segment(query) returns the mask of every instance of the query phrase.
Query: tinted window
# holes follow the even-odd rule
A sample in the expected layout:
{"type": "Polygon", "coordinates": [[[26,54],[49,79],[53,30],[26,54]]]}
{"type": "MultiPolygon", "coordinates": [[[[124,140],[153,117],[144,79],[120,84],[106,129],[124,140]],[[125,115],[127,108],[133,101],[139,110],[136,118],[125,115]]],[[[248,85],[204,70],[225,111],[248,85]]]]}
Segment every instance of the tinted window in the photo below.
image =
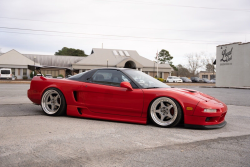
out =
{"type": "Polygon", "coordinates": [[[76,80],[81,78],[84,73],[87,73],[85,72],[81,73],[80,73],[70,77],[68,79],[72,80],[76,80]]]}
{"type": "Polygon", "coordinates": [[[125,75],[121,72],[117,70],[98,70],[92,77],[91,81],[94,83],[96,83],[106,85],[115,86],[120,87],[120,83],[125,81],[130,83],[133,88],[137,88],[137,86],[125,75]]]}
{"type": "Polygon", "coordinates": [[[10,70],[1,70],[1,74],[10,74],[10,70]]]}

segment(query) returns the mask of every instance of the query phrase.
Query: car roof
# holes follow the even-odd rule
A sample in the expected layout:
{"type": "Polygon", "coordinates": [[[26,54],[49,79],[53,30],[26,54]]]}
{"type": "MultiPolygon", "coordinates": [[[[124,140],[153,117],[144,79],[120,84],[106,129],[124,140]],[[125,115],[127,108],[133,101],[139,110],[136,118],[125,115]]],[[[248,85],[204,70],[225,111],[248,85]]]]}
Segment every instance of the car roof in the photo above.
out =
{"type": "Polygon", "coordinates": [[[121,68],[109,67],[106,67],[102,68],[97,68],[92,70],[111,70],[109,69],[113,70],[111,69],[116,70],[122,70],[120,71],[129,70],[135,70],[137,69],[127,68],[121,68]]]}

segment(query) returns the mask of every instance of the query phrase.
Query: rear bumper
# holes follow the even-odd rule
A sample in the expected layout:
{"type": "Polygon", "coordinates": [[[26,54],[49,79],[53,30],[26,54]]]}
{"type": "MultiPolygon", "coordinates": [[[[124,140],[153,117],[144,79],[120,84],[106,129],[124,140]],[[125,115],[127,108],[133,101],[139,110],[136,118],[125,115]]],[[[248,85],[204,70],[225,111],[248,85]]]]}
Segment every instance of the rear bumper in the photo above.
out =
{"type": "Polygon", "coordinates": [[[32,90],[30,88],[27,92],[27,94],[28,98],[35,104],[38,105],[42,104],[40,102],[41,98],[40,100],[40,95],[36,90],[32,90]]]}
{"type": "Polygon", "coordinates": [[[212,125],[199,125],[185,124],[183,125],[187,128],[200,129],[216,129],[224,127],[227,123],[226,121],[221,122],[223,123],[212,125]]]}

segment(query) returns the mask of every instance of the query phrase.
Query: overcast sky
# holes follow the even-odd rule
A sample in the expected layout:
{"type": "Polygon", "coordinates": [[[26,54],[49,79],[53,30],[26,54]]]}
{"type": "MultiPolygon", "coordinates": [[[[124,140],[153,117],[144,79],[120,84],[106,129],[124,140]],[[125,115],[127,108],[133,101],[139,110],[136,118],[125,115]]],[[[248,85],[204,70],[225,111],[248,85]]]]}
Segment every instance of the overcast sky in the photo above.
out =
{"type": "Polygon", "coordinates": [[[0,0],[0,48],[3,53],[8,51],[14,49],[24,54],[53,54],[63,47],[75,48],[84,50],[86,54],[90,54],[92,48],[101,48],[103,43],[103,48],[113,49],[136,50],[140,55],[153,60],[156,54],[157,50],[167,49],[174,58],[173,61],[175,65],[180,64],[186,65],[186,60],[185,55],[191,53],[206,52],[211,55],[215,55],[217,45],[235,42],[245,42],[250,41],[250,0],[244,0],[156,0],[152,1],[140,0],[60,0],[56,1],[50,0],[37,1],[31,0],[0,0]]]}

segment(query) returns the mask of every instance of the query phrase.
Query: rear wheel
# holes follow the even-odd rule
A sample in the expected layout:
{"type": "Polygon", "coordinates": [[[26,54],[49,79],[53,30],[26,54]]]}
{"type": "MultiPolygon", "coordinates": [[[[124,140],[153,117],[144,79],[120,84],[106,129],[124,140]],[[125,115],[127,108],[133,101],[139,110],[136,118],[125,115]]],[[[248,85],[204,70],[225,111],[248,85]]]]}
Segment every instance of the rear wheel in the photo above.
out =
{"type": "Polygon", "coordinates": [[[60,90],[53,88],[48,88],[43,94],[41,101],[41,105],[44,112],[48,115],[64,115],[66,110],[66,102],[64,97],[60,90]]]}
{"type": "Polygon", "coordinates": [[[149,114],[152,121],[157,125],[163,127],[171,127],[175,126],[180,122],[182,115],[182,111],[180,105],[174,100],[170,98],[166,97],[160,97],[153,102],[150,108],[149,114]]]}

